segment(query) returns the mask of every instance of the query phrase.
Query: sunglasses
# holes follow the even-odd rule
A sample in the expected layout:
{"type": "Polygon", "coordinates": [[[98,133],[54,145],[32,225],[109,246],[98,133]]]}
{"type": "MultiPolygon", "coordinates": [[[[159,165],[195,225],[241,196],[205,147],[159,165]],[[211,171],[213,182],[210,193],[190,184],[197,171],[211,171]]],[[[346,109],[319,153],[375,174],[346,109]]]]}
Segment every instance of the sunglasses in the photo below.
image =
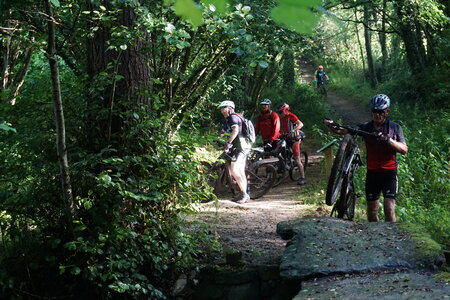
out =
{"type": "Polygon", "coordinates": [[[372,113],[378,114],[382,114],[386,112],[385,110],[378,110],[374,109],[373,111],[372,109],[372,113]]]}

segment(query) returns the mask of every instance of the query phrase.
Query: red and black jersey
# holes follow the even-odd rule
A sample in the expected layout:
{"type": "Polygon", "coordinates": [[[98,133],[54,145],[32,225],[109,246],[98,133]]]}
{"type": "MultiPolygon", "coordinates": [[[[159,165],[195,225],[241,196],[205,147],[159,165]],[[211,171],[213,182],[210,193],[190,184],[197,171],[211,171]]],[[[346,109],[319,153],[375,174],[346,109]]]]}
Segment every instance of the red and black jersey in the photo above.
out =
{"type": "Polygon", "coordinates": [[[255,129],[256,133],[261,135],[263,141],[268,141],[272,142],[277,139],[280,135],[280,119],[277,113],[270,111],[265,112],[261,112],[257,118],[256,123],[255,129]]]}
{"type": "MultiPolygon", "coordinates": [[[[385,142],[383,141],[379,141],[377,138],[368,136],[369,137],[363,137],[364,139],[367,151],[367,169],[371,171],[384,171],[397,169],[396,151],[385,142]]],[[[399,124],[388,120],[386,120],[381,130],[374,130],[373,121],[357,125],[360,129],[369,132],[381,133],[384,135],[388,135],[392,139],[399,142],[405,142],[403,132],[399,124]]]]}

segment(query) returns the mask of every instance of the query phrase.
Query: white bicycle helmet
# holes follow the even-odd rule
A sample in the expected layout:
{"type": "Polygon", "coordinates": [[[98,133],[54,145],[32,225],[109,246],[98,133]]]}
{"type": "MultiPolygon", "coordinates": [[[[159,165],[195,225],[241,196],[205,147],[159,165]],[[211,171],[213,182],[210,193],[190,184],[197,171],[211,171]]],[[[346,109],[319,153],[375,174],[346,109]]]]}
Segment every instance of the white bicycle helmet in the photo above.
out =
{"type": "Polygon", "coordinates": [[[272,103],[270,99],[266,98],[264,99],[263,100],[260,104],[261,105],[271,105],[272,103]]]}
{"type": "Polygon", "coordinates": [[[387,95],[383,94],[378,94],[374,96],[373,96],[370,102],[370,108],[374,110],[384,110],[390,107],[390,99],[387,95]]]}
{"type": "Polygon", "coordinates": [[[233,107],[231,108],[235,109],[235,105],[233,101],[227,100],[223,101],[218,105],[218,107],[219,109],[223,107],[233,107]]]}

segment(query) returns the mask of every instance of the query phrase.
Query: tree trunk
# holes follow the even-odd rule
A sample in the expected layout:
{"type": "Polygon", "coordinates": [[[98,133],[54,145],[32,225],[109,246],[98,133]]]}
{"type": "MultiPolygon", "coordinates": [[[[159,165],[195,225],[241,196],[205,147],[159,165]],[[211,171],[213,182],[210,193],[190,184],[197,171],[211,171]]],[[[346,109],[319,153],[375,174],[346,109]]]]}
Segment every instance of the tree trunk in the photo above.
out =
{"type": "Polygon", "coordinates": [[[373,59],[371,41],[371,34],[368,27],[369,27],[370,19],[370,13],[369,8],[367,3],[365,6],[364,4],[364,23],[366,24],[364,28],[365,45],[366,51],[368,68],[368,72],[370,83],[372,88],[376,88],[377,84],[377,80],[374,66],[373,59]]]}
{"type": "Polygon", "coordinates": [[[415,31],[414,32],[415,27],[414,23],[410,21],[412,14],[406,15],[409,12],[405,12],[404,0],[398,0],[394,2],[394,7],[399,21],[398,23],[400,35],[405,47],[405,50],[408,64],[412,73],[416,75],[420,74],[425,67],[425,61],[420,52],[418,45],[423,42],[417,40],[418,37],[415,31]]]}
{"type": "MultiPolygon", "coordinates": [[[[130,103],[130,105],[135,106],[142,103],[148,109],[151,104],[148,95],[152,92],[151,76],[151,72],[142,50],[144,44],[137,38],[127,45],[126,49],[122,48],[116,50],[109,48],[107,43],[110,38],[111,33],[109,28],[101,27],[95,34],[93,38],[88,41],[88,75],[93,79],[102,72],[107,72],[110,76],[110,82],[103,97],[103,102],[99,105],[108,111],[108,117],[100,120],[100,134],[109,142],[112,135],[121,133],[125,130],[124,125],[124,121],[120,114],[131,108],[123,103],[130,103]],[[120,79],[116,76],[119,75],[120,79]]],[[[132,7],[127,6],[122,8],[119,14],[116,25],[125,27],[132,32],[135,24],[136,16],[132,7]]],[[[105,7],[110,7],[107,2],[104,2],[105,7]]],[[[92,24],[93,28],[99,24],[92,24]]]]}
{"type": "Polygon", "coordinates": [[[365,62],[364,53],[363,48],[359,34],[358,25],[358,20],[357,11],[355,7],[354,11],[355,19],[356,20],[355,25],[355,31],[359,48],[360,52],[361,59],[363,66],[363,71],[364,73],[366,69],[365,62]]]}
{"type": "Polygon", "coordinates": [[[56,141],[57,151],[60,168],[63,196],[65,201],[63,206],[66,211],[66,222],[71,226],[73,217],[75,216],[75,208],[72,191],[67,154],[66,142],[65,123],[61,93],[58,64],[56,55],[55,40],[55,29],[53,12],[50,0],[45,1],[46,7],[46,11],[48,19],[48,42],[47,57],[49,61],[51,76],[55,118],[56,124],[56,141]]]}
{"type": "Polygon", "coordinates": [[[381,68],[382,68],[381,72],[382,80],[383,80],[385,75],[386,69],[386,65],[388,58],[388,54],[386,40],[386,22],[387,4],[387,0],[383,0],[382,6],[382,10],[381,21],[380,30],[378,34],[380,47],[382,55],[381,60],[381,68]]]}

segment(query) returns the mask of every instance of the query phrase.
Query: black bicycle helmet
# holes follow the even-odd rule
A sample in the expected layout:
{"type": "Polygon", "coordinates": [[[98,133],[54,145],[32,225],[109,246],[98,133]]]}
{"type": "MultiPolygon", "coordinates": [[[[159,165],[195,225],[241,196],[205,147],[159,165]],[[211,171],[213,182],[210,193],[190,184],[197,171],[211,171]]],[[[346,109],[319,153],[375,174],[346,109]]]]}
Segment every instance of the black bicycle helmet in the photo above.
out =
{"type": "Polygon", "coordinates": [[[383,94],[378,94],[374,96],[373,96],[370,102],[370,108],[373,110],[384,110],[390,107],[390,99],[387,95],[383,94]]]}

